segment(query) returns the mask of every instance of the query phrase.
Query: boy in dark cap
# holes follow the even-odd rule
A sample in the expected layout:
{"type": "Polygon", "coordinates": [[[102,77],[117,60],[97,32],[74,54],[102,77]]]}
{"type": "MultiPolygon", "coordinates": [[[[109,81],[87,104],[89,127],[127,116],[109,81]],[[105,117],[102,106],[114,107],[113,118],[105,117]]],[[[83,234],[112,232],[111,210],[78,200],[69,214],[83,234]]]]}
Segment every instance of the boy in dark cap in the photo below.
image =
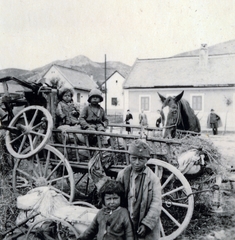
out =
{"type": "Polygon", "coordinates": [[[103,98],[101,93],[99,89],[94,89],[92,90],[91,90],[88,96],[88,99],[89,105],[83,108],[83,109],[80,116],[80,122],[82,129],[92,130],[96,131],[105,131],[106,128],[108,124],[108,119],[103,108],[101,107],[99,103],[103,101],[103,98]]]}
{"type": "MultiPolygon", "coordinates": [[[[99,103],[103,101],[103,99],[101,91],[97,89],[92,89],[94,90],[91,90],[88,96],[88,99],[89,105],[84,107],[80,115],[79,122],[80,120],[81,129],[85,130],[98,131],[102,131],[104,132],[108,125],[108,119],[104,110],[100,105],[99,103]]],[[[107,139],[103,135],[102,140],[102,144],[107,145],[107,139]]],[[[93,142],[92,136],[90,136],[90,142],[93,142]]]]}
{"type": "Polygon", "coordinates": [[[139,140],[135,140],[130,144],[128,152],[130,155],[130,165],[125,168],[118,173],[117,180],[121,182],[124,186],[126,200],[128,205],[127,205],[133,225],[134,232],[136,239],[147,239],[156,240],[160,239],[160,227],[159,223],[162,203],[161,198],[161,187],[159,178],[153,172],[146,164],[150,156],[150,148],[143,140],[137,139],[139,140]]]}

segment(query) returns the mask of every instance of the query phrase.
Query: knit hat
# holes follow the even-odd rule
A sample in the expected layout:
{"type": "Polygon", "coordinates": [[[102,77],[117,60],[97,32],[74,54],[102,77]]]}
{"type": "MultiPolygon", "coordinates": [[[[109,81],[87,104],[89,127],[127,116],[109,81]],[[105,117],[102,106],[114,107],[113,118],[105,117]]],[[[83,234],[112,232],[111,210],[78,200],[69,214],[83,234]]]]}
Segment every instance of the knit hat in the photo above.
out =
{"type": "Polygon", "coordinates": [[[151,150],[148,144],[143,141],[139,139],[135,140],[130,144],[128,151],[129,154],[141,157],[144,157],[149,158],[150,156],[150,152],[151,150]]]}
{"type": "Polygon", "coordinates": [[[100,90],[96,89],[93,89],[89,92],[88,96],[88,100],[86,100],[90,103],[91,98],[95,96],[96,96],[100,98],[100,102],[104,101],[103,100],[102,94],[100,90]]]}

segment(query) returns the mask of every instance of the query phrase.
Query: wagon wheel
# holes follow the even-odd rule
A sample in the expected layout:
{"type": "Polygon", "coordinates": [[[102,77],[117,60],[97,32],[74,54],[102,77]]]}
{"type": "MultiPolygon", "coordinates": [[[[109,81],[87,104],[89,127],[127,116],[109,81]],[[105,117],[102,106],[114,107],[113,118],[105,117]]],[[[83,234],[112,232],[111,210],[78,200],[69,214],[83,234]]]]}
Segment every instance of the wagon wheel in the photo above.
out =
{"type": "Polygon", "coordinates": [[[13,118],[8,127],[10,130],[6,132],[6,146],[10,154],[16,158],[27,158],[33,155],[43,148],[46,144],[51,135],[52,131],[53,123],[52,117],[48,110],[40,106],[31,106],[26,108],[21,111],[13,118]]]}
{"type": "Polygon", "coordinates": [[[33,188],[41,186],[49,186],[55,191],[63,194],[67,198],[72,201],[74,197],[75,188],[73,172],[71,167],[67,159],[63,155],[63,154],[53,147],[47,144],[43,149],[28,159],[17,159],[13,171],[13,190],[23,195],[33,188]]]}
{"type": "Polygon", "coordinates": [[[161,240],[170,240],[174,239],[182,233],[187,227],[191,219],[193,213],[194,207],[194,199],[191,188],[187,180],[181,172],[172,165],[157,159],[151,159],[147,162],[150,167],[155,166],[155,173],[159,176],[161,180],[162,190],[162,207],[160,225],[161,236],[161,240]]]}
{"type": "Polygon", "coordinates": [[[29,229],[25,238],[27,240],[42,240],[46,239],[50,240],[66,240],[64,239],[71,240],[75,240],[79,237],[79,233],[76,228],[69,223],[63,220],[57,220],[49,218],[46,219],[38,221],[32,225],[29,229]]]}

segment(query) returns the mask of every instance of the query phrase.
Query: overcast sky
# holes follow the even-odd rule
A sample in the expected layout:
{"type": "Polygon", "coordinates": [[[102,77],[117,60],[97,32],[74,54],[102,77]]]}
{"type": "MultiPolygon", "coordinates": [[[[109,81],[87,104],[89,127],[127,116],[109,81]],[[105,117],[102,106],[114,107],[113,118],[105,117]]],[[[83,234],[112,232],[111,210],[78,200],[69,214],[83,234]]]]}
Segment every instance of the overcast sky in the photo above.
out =
{"type": "Polygon", "coordinates": [[[222,42],[235,39],[235,0],[109,0],[0,0],[0,69],[11,68],[18,68],[30,70],[39,67],[56,60],[62,60],[74,57],[78,55],[85,55],[91,60],[97,62],[104,62],[104,54],[109,61],[120,61],[132,66],[137,58],[155,58],[168,57],[183,52],[199,48],[201,43],[206,43],[210,46],[222,42]]]}

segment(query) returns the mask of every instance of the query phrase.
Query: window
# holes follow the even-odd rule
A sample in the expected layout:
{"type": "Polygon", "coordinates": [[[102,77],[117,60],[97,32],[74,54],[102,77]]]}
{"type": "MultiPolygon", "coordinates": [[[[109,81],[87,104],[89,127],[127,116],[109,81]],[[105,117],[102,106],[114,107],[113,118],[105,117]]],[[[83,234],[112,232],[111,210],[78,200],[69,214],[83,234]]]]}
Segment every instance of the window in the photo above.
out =
{"type": "Polygon", "coordinates": [[[150,106],[149,105],[150,101],[148,96],[141,96],[140,99],[140,103],[141,109],[139,110],[149,111],[150,110],[150,106]]]}
{"type": "Polygon", "coordinates": [[[117,106],[118,100],[117,102],[117,98],[111,98],[111,105],[116,106],[117,106]]]}
{"type": "Polygon", "coordinates": [[[200,95],[194,95],[196,96],[192,96],[192,108],[197,111],[201,111],[202,109],[202,96],[200,95]]]}

